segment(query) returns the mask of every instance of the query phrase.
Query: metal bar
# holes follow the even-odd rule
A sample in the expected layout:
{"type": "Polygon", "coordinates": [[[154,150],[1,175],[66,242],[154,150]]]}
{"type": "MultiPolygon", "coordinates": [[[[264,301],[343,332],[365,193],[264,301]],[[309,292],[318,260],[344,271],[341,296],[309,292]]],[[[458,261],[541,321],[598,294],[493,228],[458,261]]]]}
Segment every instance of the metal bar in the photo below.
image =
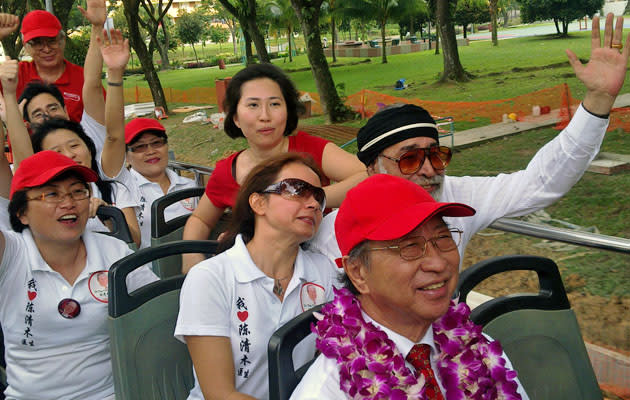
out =
{"type": "Polygon", "coordinates": [[[621,238],[617,237],[573,230],[558,228],[545,225],[531,223],[511,218],[501,218],[493,223],[490,227],[499,230],[535,237],[588,247],[622,253],[630,254],[630,239],[621,238]]]}
{"type": "Polygon", "coordinates": [[[182,162],[173,160],[169,160],[168,167],[174,170],[178,173],[185,171],[193,173],[195,178],[195,182],[200,186],[206,186],[203,180],[203,176],[208,176],[212,174],[213,168],[201,165],[189,163],[182,162]]]}

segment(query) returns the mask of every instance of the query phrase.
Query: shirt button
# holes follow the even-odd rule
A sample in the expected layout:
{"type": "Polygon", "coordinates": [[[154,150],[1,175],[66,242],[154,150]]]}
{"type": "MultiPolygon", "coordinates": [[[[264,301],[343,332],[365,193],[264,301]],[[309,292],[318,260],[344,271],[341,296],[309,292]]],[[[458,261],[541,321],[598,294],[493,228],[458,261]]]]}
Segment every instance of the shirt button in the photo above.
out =
{"type": "Polygon", "coordinates": [[[67,286],[63,286],[62,289],[63,291],[67,291],[68,289],[68,287],[67,286]]]}

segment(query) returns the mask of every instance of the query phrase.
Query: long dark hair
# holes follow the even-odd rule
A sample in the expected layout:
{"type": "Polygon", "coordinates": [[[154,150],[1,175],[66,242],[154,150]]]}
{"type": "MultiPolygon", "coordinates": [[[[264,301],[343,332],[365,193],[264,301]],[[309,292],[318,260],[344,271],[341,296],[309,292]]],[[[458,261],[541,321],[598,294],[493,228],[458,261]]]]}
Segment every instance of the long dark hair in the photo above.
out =
{"type": "Polygon", "coordinates": [[[73,121],[57,118],[47,119],[44,123],[37,125],[31,139],[34,153],[44,150],[42,147],[43,140],[51,133],[57,130],[64,129],[74,132],[86,145],[91,155],[91,169],[95,171],[99,176],[96,185],[101,193],[101,197],[107,204],[114,204],[112,182],[102,180],[100,176],[96,156],[96,148],[94,142],[85,132],[80,124],[73,121]]]}
{"type": "Polygon", "coordinates": [[[287,119],[284,133],[285,137],[289,135],[297,128],[299,116],[303,113],[304,107],[299,100],[299,94],[294,84],[282,70],[274,65],[266,63],[251,65],[241,70],[233,77],[228,85],[223,106],[227,113],[224,121],[224,130],[229,137],[233,138],[244,137],[242,130],[234,123],[234,117],[237,113],[237,107],[242,95],[241,91],[242,85],[249,81],[257,79],[267,78],[277,83],[281,90],[287,109],[287,119]]]}
{"type": "Polygon", "coordinates": [[[317,174],[321,182],[324,176],[314,160],[309,156],[305,156],[299,153],[288,152],[273,157],[260,163],[251,170],[240,189],[234,206],[231,219],[227,229],[219,247],[219,251],[225,250],[233,246],[237,235],[241,234],[244,242],[247,243],[253,238],[255,229],[255,214],[251,208],[249,203],[249,199],[252,194],[264,191],[267,187],[275,182],[280,171],[287,165],[293,163],[299,163],[305,165],[317,174]]]}

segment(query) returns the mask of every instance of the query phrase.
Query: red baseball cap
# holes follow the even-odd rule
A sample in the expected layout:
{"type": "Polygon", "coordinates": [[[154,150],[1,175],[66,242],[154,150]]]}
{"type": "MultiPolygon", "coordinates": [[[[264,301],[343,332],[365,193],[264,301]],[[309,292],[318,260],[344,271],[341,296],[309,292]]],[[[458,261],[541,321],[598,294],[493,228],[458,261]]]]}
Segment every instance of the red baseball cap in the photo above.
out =
{"type": "MultiPolygon", "coordinates": [[[[397,239],[407,234],[423,223],[436,215],[454,217],[460,217],[471,216],[475,214],[475,210],[469,206],[459,203],[439,203],[425,190],[420,186],[408,180],[395,176],[383,174],[377,174],[369,177],[350,190],[347,194],[339,209],[335,222],[336,237],[342,256],[347,256],[354,247],[365,240],[390,240],[397,239]]],[[[341,267],[341,259],[336,259],[337,264],[341,267]]]]}
{"type": "Polygon", "coordinates": [[[72,171],[77,173],[87,182],[95,182],[98,178],[97,174],[90,168],[78,164],[71,159],[61,154],[51,150],[46,150],[37,153],[23,160],[15,172],[11,183],[10,194],[10,199],[13,197],[14,193],[23,189],[28,188],[37,187],[45,184],[66,171],[72,171]]]}
{"type": "Polygon", "coordinates": [[[143,133],[147,131],[153,131],[166,132],[166,130],[162,124],[155,119],[147,118],[136,118],[126,124],[125,129],[125,143],[128,144],[132,142],[134,138],[143,133]]]}
{"type": "Polygon", "coordinates": [[[25,43],[37,37],[54,37],[58,35],[62,28],[60,22],[56,16],[44,10],[34,10],[25,15],[22,21],[21,32],[23,36],[23,42],[25,43]]]}

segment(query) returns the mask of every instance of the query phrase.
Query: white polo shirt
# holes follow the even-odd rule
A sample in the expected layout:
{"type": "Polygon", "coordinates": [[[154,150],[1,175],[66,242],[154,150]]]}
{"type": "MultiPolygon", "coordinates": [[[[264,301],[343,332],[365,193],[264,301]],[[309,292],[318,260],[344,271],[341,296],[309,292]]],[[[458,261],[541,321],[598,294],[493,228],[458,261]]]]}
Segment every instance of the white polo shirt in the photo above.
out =
{"type": "MultiPolygon", "coordinates": [[[[3,327],[7,369],[8,387],[5,392],[7,399],[33,399],[50,400],[67,399],[100,400],[112,395],[114,391],[107,324],[107,289],[98,282],[97,271],[107,271],[114,262],[131,253],[129,247],[118,239],[88,231],[83,234],[87,255],[86,266],[72,286],[59,273],[50,268],[40,255],[29,229],[25,229],[22,233],[3,231],[5,242],[4,255],[0,264],[0,323],[3,327]],[[65,298],[76,300],[81,306],[80,314],[72,319],[63,318],[58,311],[58,304],[65,298]]],[[[158,279],[149,269],[142,268],[129,275],[127,281],[131,291],[158,279]]]]}
{"type": "MultiPolygon", "coordinates": [[[[267,348],[270,337],[280,327],[305,310],[332,299],[332,278],[329,272],[332,262],[322,255],[299,249],[294,268],[294,273],[288,285],[284,300],[280,301],[272,291],[274,280],[266,275],[254,264],[239,234],[233,247],[228,250],[193,267],[187,275],[180,295],[180,309],[174,336],[185,343],[185,336],[220,336],[229,338],[234,359],[235,381],[236,390],[259,399],[267,399],[269,395],[268,382],[267,348]]],[[[301,366],[313,357],[315,349],[315,335],[311,335],[297,346],[293,354],[295,366],[301,366]]],[[[203,396],[195,374],[195,385],[188,398],[202,400],[203,396]]]]}
{"type": "Polygon", "coordinates": [[[84,109],[80,123],[80,124],[87,135],[91,138],[95,145],[96,149],[96,153],[99,154],[102,152],[106,135],[106,127],[102,124],[98,122],[87,113],[86,113],[84,109]]]}
{"type": "MultiPolygon", "coordinates": [[[[152,182],[131,167],[130,172],[131,177],[135,180],[135,185],[138,189],[140,197],[136,200],[139,206],[136,210],[136,214],[140,228],[141,234],[141,248],[151,247],[151,209],[152,205],[155,200],[164,196],[165,194],[158,183],[152,182]]],[[[171,205],[164,210],[166,222],[181,215],[189,214],[196,208],[197,202],[197,198],[187,198],[171,205]]],[[[177,175],[175,172],[167,168],[165,171],[170,182],[170,185],[166,194],[184,189],[197,187],[196,183],[191,179],[177,175]]]]}

